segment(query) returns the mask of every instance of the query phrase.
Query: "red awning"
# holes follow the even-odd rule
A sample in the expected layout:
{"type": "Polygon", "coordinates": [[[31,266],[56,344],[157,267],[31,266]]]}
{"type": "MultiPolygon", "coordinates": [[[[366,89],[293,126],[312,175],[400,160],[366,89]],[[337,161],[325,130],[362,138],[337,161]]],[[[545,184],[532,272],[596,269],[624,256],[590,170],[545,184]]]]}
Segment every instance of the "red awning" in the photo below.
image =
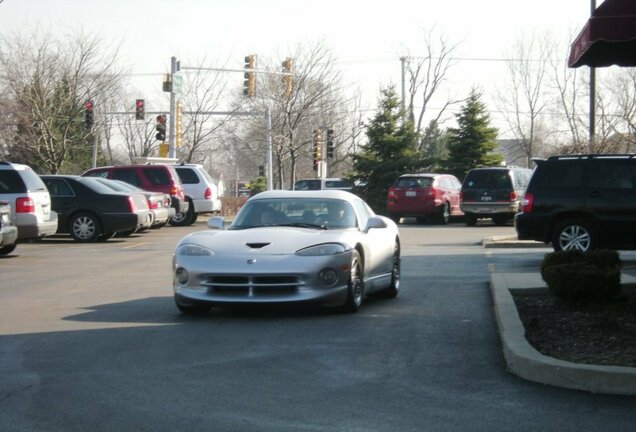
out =
{"type": "Polygon", "coordinates": [[[572,44],[568,61],[570,67],[588,66],[599,67],[614,65],[625,66],[636,66],[636,0],[605,0],[593,13],[583,29],[572,44]]]}

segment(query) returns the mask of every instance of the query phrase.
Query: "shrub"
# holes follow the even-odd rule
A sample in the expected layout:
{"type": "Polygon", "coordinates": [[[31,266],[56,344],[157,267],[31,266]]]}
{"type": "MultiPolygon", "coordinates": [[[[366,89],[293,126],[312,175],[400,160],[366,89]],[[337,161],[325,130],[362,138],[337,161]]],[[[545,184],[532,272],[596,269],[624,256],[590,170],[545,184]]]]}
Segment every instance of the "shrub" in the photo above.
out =
{"type": "Polygon", "coordinates": [[[595,250],[584,253],[579,251],[562,251],[551,253],[546,255],[541,265],[541,274],[549,289],[551,294],[561,299],[576,302],[603,301],[621,294],[620,275],[621,262],[618,252],[611,250],[595,250]]]}

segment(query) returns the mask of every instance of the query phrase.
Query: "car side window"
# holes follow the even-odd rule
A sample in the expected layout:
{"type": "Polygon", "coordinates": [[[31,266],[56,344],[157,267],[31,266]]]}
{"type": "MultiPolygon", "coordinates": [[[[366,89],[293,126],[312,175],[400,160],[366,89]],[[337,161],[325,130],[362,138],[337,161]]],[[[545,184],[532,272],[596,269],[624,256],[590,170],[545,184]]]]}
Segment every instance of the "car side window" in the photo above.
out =
{"type": "Polygon", "coordinates": [[[112,179],[120,180],[125,182],[136,186],[140,186],[141,182],[137,176],[134,169],[115,169],[112,174],[112,179]]]}
{"type": "Polygon", "coordinates": [[[550,163],[550,162],[542,164],[537,168],[541,175],[536,176],[536,183],[532,188],[539,188],[543,191],[548,193],[581,188],[583,184],[583,175],[584,169],[583,164],[576,160],[563,160],[550,163]]]}
{"type": "Polygon", "coordinates": [[[145,177],[154,185],[167,185],[171,183],[171,180],[167,173],[167,171],[161,168],[157,167],[153,167],[149,168],[145,168],[143,171],[145,177]]]}
{"type": "Polygon", "coordinates": [[[626,160],[597,160],[592,165],[589,183],[590,188],[609,189],[624,189],[633,190],[636,184],[636,164],[626,160]]]}
{"type": "Polygon", "coordinates": [[[0,193],[23,193],[27,192],[27,188],[25,184],[18,173],[14,170],[0,170],[0,193]]]}
{"type": "Polygon", "coordinates": [[[70,186],[67,182],[61,179],[45,179],[44,182],[51,196],[55,197],[74,196],[74,192],[70,186]]]}

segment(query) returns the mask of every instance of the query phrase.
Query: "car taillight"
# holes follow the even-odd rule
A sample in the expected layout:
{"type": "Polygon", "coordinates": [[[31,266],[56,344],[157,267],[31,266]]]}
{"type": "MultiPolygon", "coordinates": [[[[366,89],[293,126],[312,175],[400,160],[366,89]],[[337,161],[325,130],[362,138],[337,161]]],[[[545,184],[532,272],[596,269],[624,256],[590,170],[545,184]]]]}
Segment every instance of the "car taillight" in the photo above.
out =
{"type": "Polygon", "coordinates": [[[515,191],[511,191],[513,192],[510,192],[509,199],[512,203],[513,202],[517,200],[517,195],[515,191]]]}
{"type": "Polygon", "coordinates": [[[460,201],[463,201],[464,197],[464,193],[460,191],[459,196],[460,201]]]}
{"type": "Polygon", "coordinates": [[[149,209],[157,209],[158,207],[158,203],[150,199],[147,199],[147,201],[149,209]]]}
{"type": "Polygon", "coordinates": [[[211,199],[212,197],[212,191],[209,187],[205,189],[204,198],[206,199],[211,199]]]}
{"type": "Polygon", "coordinates": [[[531,193],[525,193],[523,200],[521,202],[521,208],[523,213],[529,213],[532,211],[533,203],[533,194],[531,193]]]}
{"type": "Polygon", "coordinates": [[[134,200],[132,196],[128,196],[129,211],[132,213],[133,213],[136,211],[135,208],[134,200]]]}
{"type": "Polygon", "coordinates": [[[24,197],[20,198],[16,198],[16,213],[35,213],[35,203],[33,199],[29,197],[24,197]]]}
{"type": "Polygon", "coordinates": [[[388,199],[391,200],[395,200],[397,199],[397,195],[394,189],[390,188],[388,192],[388,199]]]}

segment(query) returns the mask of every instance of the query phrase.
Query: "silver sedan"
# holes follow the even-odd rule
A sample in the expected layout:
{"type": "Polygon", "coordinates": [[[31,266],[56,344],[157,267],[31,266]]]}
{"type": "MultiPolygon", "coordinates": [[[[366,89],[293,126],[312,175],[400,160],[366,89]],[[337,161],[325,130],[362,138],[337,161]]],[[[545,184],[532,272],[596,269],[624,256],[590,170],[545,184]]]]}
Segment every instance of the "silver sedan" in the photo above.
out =
{"type": "Polygon", "coordinates": [[[264,304],[298,302],[312,302],[327,306],[337,306],[348,312],[357,312],[367,294],[373,294],[390,298],[398,296],[400,283],[400,239],[397,225],[388,218],[376,215],[365,202],[353,194],[342,191],[267,191],[259,194],[248,200],[229,227],[225,228],[223,218],[213,216],[207,224],[212,229],[189,234],[179,241],[173,255],[173,287],[176,306],[184,313],[205,313],[214,305],[223,305],[257,303],[264,304]]]}

